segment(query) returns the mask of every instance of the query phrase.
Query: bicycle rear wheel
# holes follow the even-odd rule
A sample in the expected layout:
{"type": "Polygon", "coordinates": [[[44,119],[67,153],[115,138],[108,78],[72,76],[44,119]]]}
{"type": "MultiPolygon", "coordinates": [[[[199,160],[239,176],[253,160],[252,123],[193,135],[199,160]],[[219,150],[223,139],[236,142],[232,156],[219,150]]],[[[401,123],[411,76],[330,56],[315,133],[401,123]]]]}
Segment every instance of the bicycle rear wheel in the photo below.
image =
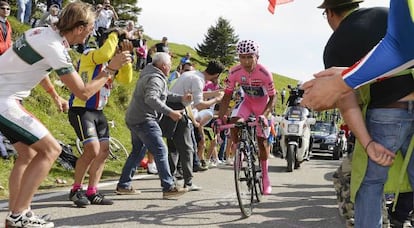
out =
{"type": "Polygon", "coordinates": [[[237,150],[235,154],[235,158],[233,167],[234,171],[235,184],[239,207],[244,217],[249,217],[252,213],[252,207],[254,196],[254,182],[253,173],[251,167],[249,169],[248,159],[248,153],[246,153],[246,149],[243,142],[240,142],[237,150]]]}
{"type": "Polygon", "coordinates": [[[109,145],[110,149],[110,156],[112,159],[121,160],[126,160],[126,159],[129,155],[128,151],[126,149],[122,143],[117,139],[111,136],[109,145]]]}

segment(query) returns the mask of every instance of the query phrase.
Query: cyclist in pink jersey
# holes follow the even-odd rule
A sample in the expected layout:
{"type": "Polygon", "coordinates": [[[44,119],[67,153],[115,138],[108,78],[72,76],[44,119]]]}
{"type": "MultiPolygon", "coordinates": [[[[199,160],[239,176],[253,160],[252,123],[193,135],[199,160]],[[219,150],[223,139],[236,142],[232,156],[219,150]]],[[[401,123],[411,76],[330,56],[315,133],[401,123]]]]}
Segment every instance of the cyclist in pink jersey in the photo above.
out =
{"type": "MultiPolygon", "coordinates": [[[[274,101],[276,93],[273,82],[273,76],[266,68],[258,63],[258,46],[253,40],[241,40],[237,46],[237,54],[239,54],[240,64],[232,68],[228,77],[225,83],[225,94],[220,105],[218,121],[223,122],[224,115],[227,111],[233,92],[236,87],[242,87],[245,94],[244,99],[234,110],[235,116],[231,118],[231,122],[241,121],[245,120],[251,115],[258,117],[262,115],[266,117],[270,115],[274,106],[274,101]]],[[[269,146],[267,140],[259,130],[257,136],[259,147],[259,153],[262,169],[264,194],[271,194],[271,187],[268,172],[268,168],[269,146]]],[[[237,143],[237,129],[232,129],[231,134],[232,141],[237,143]]],[[[235,150],[234,145],[232,150],[235,150]]]]}

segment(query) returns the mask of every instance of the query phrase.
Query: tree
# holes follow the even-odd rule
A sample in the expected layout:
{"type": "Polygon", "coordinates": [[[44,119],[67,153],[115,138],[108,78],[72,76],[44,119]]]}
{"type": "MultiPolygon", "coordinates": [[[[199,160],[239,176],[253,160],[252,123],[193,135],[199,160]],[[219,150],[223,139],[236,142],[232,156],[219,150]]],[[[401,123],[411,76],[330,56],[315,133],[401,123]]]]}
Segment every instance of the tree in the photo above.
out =
{"type": "Polygon", "coordinates": [[[234,34],[234,30],[230,24],[230,22],[220,16],[215,26],[211,26],[208,30],[204,40],[202,44],[197,44],[196,50],[199,55],[205,58],[210,59],[217,59],[225,65],[230,66],[236,62],[236,45],[239,39],[237,35],[234,34]]]}

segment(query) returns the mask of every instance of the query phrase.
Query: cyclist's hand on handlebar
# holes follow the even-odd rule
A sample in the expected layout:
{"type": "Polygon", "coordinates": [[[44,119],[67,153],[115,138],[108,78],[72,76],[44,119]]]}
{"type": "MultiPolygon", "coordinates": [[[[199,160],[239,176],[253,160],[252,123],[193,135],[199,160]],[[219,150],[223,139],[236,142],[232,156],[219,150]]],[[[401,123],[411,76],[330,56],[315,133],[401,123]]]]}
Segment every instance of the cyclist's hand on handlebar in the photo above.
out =
{"type": "Polygon", "coordinates": [[[261,115],[257,117],[259,122],[262,124],[264,124],[266,127],[268,124],[268,119],[264,116],[266,115],[261,115]]]}
{"type": "Polygon", "coordinates": [[[217,127],[223,125],[223,121],[220,119],[216,119],[213,124],[213,125],[217,127]]]}
{"type": "Polygon", "coordinates": [[[214,131],[216,134],[219,133],[220,129],[219,131],[219,127],[223,124],[222,120],[218,118],[219,119],[217,119],[212,123],[212,127],[214,131]]]}

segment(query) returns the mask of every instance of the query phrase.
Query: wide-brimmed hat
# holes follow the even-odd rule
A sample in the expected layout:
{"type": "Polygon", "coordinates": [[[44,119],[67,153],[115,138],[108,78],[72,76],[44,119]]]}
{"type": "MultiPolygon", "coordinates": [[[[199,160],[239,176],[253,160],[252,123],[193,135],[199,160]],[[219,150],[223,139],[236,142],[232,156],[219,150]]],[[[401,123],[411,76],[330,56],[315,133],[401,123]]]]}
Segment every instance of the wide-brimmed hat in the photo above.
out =
{"type": "Polygon", "coordinates": [[[325,9],[329,9],[336,8],[352,4],[357,3],[363,2],[365,0],[324,0],[324,2],[319,6],[317,8],[325,9]]]}

